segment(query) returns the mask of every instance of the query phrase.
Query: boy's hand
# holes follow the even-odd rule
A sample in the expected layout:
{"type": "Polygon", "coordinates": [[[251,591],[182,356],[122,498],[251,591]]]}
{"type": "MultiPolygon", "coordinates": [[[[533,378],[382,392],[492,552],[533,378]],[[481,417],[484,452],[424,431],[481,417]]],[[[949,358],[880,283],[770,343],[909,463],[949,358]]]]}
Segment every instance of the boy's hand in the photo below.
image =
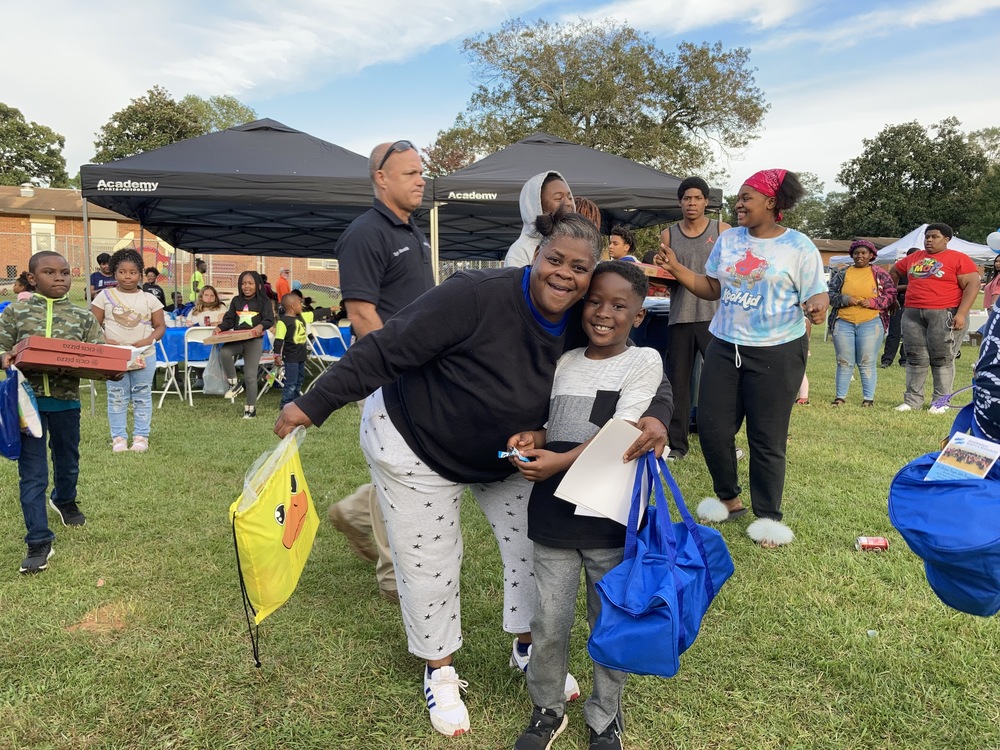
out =
{"type": "MultiPolygon", "coordinates": [[[[525,431],[511,436],[507,441],[508,448],[512,447],[523,453],[524,450],[530,450],[535,448],[534,434],[529,431],[525,431]]],[[[511,459],[517,463],[524,463],[516,461],[516,458],[511,459]]]]}
{"type": "Polygon", "coordinates": [[[9,368],[11,364],[13,359],[13,355],[9,353],[5,353],[0,356],[0,368],[5,369],[9,368]]]}
{"type": "Polygon", "coordinates": [[[540,482],[569,467],[565,464],[565,454],[539,449],[531,449],[526,451],[521,451],[525,457],[531,459],[528,463],[515,460],[514,464],[525,479],[532,482],[540,482]]]}
{"type": "Polygon", "coordinates": [[[281,355],[275,355],[274,357],[274,361],[277,366],[282,366],[282,359],[281,355]]]}

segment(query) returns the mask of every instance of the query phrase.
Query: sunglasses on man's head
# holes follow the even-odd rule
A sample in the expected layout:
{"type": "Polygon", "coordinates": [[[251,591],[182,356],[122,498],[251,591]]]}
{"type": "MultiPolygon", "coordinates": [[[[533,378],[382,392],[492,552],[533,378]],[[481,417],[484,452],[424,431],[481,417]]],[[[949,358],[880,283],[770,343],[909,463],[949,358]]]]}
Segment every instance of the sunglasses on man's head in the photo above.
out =
{"type": "Polygon", "coordinates": [[[381,171],[391,154],[398,152],[404,152],[411,149],[416,150],[415,146],[409,140],[400,140],[395,142],[388,148],[379,165],[377,171],[381,171]]]}

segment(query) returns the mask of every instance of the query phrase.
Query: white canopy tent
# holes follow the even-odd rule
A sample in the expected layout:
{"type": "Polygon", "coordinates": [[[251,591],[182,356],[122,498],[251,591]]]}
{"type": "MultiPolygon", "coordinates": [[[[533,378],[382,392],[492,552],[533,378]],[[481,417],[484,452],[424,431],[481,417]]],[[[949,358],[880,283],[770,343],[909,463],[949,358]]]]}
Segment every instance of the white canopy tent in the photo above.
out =
{"type": "MultiPolygon", "coordinates": [[[[912,247],[924,248],[924,234],[929,224],[923,224],[895,242],[882,248],[878,253],[876,263],[880,265],[891,265],[906,255],[906,251],[912,247]]],[[[979,244],[970,242],[954,236],[948,243],[948,249],[959,251],[969,256],[978,265],[991,265],[997,254],[985,244],[979,244]]],[[[834,268],[843,265],[847,265],[852,262],[849,255],[835,256],[830,259],[830,266],[834,268]]]]}

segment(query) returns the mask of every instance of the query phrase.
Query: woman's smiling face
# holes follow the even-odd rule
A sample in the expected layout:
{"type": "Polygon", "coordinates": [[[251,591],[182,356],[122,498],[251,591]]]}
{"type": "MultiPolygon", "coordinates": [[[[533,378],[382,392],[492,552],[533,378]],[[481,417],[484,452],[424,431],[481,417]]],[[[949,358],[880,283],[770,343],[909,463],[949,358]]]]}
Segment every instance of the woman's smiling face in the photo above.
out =
{"type": "Polygon", "coordinates": [[[593,245],[587,240],[562,236],[556,236],[536,250],[529,281],[529,291],[533,304],[549,322],[558,322],[569,308],[583,297],[588,288],[595,265],[593,245]]]}

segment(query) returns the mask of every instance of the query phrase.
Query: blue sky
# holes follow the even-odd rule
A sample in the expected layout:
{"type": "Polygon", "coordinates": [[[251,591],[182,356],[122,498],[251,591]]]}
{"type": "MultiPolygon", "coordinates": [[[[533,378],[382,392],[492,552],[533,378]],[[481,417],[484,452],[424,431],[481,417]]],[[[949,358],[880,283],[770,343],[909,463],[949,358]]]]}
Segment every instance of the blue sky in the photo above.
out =
{"type": "Polygon", "coordinates": [[[375,143],[406,137],[425,146],[462,111],[475,85],[460,48],[463,38],[496,29],[509,18],[560,20],[616,18],[648,33],[668,52],[682,40],[749,47],[757,81],[771,106],[760,137],[747,151],[719,164],[731,174],[724,188],[734,190],[745,176],[764,167],[816,172],[831,190],[840,164],[862,152],[862,139],[873,137],[887,124],[918,120],[925,126],[955,114],[967,131],[1000,124],[1000,0],[745,0],[737,4],[729,0],[573,0],[283,0],[134,2],[53,0],[4,8],[5,35],[34,40],[21,48],[13,37],[5,40],[12,60],[0,70],[0,100],[64,135],[69,173],[92,157],[94,135],[111,114],[154,85],[163,85],[175,96],[233,94],[259,113],[366,155],[375,143]]]}

